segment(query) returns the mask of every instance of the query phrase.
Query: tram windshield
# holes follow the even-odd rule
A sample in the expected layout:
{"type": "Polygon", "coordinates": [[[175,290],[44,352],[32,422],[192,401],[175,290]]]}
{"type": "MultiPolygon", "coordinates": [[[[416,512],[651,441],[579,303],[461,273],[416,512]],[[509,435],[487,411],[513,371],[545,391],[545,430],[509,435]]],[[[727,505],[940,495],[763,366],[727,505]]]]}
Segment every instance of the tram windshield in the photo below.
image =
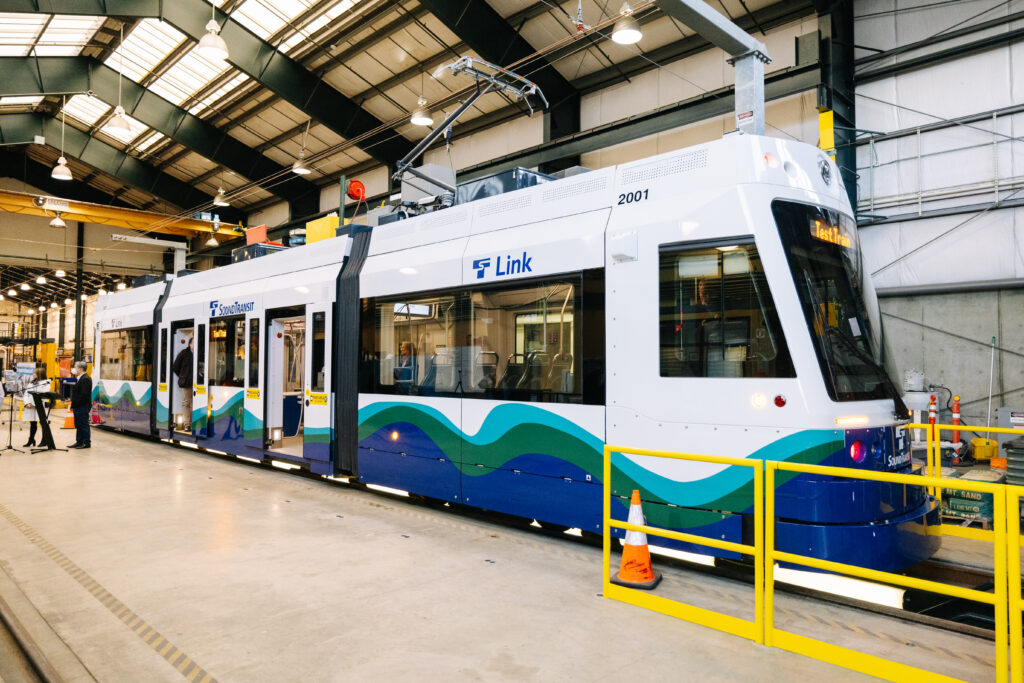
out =
{"type": "Polygon", "coordinates": [[[850,401],[900,397],[886,371],[887,357],[880,317],[868,274],[864,272],[856,227],[851,218],[834,211],[795,202],[774,201],[772,208],[822,372],[831,398],[837,401],[850,401]]]}

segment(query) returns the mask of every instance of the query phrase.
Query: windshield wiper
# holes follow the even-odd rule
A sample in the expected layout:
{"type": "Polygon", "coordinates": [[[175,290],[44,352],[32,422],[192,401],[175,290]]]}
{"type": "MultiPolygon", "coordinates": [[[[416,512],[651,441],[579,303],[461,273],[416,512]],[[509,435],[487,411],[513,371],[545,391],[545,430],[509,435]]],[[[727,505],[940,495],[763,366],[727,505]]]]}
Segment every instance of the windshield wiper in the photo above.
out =
{"type": "Polygon", "coordinates": [[[897,419],[908,419],[912,416],[910,411],[902,400],[900,392],[882,365],[860,348],[855,340],[851,338],[839,328],[833,325],[828,325],[825,329],[829,334],[837,337],[860,359],[881,375],[883,383],[892,395],[897,419]]]}

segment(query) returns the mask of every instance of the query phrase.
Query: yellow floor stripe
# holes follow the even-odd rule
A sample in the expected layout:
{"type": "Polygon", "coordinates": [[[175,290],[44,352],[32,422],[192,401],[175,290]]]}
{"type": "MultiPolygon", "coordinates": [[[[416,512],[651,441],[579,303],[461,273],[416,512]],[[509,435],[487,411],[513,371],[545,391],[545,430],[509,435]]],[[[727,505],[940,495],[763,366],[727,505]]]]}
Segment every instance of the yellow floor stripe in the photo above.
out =
{"type": "Polygon", "coordinates": [[[163,657],[180,673],[189,681],[199,680],[210,683],[216,683],[216,679],[183,653],[136,614],[91,577],[60,551],[44,539],[33,529],[5,506],[0,503],[0,513],[8,522],[48,556],[72,578],[92,595],[117,618],[134,631],[141,640],[163,657]],[[186,676],[185,671],[191,672],[186,676]]]}

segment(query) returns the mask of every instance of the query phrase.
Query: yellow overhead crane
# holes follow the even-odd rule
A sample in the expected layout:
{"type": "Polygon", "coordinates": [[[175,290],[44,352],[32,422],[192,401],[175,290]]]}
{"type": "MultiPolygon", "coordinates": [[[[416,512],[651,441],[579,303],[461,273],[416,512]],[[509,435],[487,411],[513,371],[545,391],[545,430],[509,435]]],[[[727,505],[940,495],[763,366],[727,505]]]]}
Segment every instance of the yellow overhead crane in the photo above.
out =
{"type": "Polygon", "coordinates": [[[145,232],[169,234],[192,237],[198,234],[212,234],[235,237],[240,235],[233,226],[208,221],[151,212],[62,199],[43,195],[0,190],[0,211],[53,218],[58,215],[63,219],[127,228],[145,232]]]}

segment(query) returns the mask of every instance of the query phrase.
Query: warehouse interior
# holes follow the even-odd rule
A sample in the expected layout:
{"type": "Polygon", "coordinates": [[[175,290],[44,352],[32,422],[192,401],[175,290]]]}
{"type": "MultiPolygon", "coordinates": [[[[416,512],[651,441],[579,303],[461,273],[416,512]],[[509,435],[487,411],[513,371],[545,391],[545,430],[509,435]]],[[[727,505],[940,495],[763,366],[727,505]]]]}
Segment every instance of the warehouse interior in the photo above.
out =
{"type": "MultiPolygon", "coordinates": [[[[255,241],[294,247],[325,226],[362,225],[378,210],[401,202],[402,182],[395,170],[432,130],[438,132],[417,159],[460,184],[519,168],[550,175],[604,170],[734,135],[738,125],[735,56],[672,14],[670,0],[401,0],[0,0],[0,375],[21,363],[43,364],[58,394],[77,360],[98,367],[97,305],[109,295],[230,265],[255,241]],[[514,72],[542,91],[546,102],[505,89],[469,101],[479,86],[444,69],[464,57],[514,72]],[[449,130],[438,125],[462,108],[449,130]]],[[[928,395],[934,395],[937,422],[1024,428],[1024,384],[1024,0],[710,0],[702,4],[766,47],[763,86],[764,136],[815,146],[834,161],[854,214],[866,274],[877,295],[894,377],[919,422],[928,421],[928,395]]],[[[462,678],[543,678],[573,674],[549,662],[527,672],[508,664],[486,671],[461,671],[445,663],[437,669],[462,678]]],[[[801,669],[774,654],[766,670],[734,670],[753,681],[789,675],[832,675],[840,669],[801,669]]],[[[144,675],[164,679],[163,664],[139,660],[103,670],[100,680],[144,675]]],[[[265,676],[255,668],[223,666],[224,680],[265,676]]],[[[351,670],[392,679],[412,672],[399,666],[351,670]]],[[[297,497],[300,483],[260,493],[297,497]]],[[[651,673],[668,678],[674,669],[660,660],[651,673]]],[[[197,680],[208,674],[196,666],[181,667],[197,680]]],[[[361,498],[343,501],[348,508],[372,505],[361,498]]],[[[630,611],[636,629],[649,627],[630,611]]]]}

